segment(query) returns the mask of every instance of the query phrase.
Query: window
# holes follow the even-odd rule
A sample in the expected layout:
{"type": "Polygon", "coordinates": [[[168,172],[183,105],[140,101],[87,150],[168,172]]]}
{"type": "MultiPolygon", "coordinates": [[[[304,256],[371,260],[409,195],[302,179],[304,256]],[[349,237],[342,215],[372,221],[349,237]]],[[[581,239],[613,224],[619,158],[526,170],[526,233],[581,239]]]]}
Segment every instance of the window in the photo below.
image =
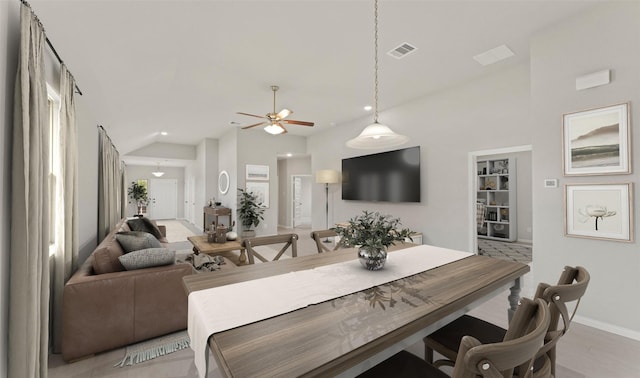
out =
{"type": "Polygon", "coordinates": [[[55,254],[57,246],[58,235],[60,235],[62,224],[61,216],[64,203],[61,194],[61,182],[60,178],[61,172],[60,143],[59,128],[60,120],[60,99],[58,93],[51,87],[47,84],[48,98],[49,132],[49,230],[49,254],[55,254]]]}

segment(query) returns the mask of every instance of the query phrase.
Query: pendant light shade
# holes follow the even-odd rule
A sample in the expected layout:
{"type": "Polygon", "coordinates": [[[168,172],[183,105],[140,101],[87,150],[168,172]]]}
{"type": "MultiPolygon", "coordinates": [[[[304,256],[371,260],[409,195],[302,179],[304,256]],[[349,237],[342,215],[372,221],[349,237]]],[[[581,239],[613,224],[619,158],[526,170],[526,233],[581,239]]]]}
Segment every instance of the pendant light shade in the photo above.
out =
{"type": "Polygon", "coordinates": [[[265,127],[264,126],[264,131],[268,133],[273,135],[277,135],[282,133],[285,131],[279,124],[275,123],[272,123],[265,127]]]}
{"type": "Polygon", "coordinates": [[[358,149],[372,149],[392,147],[402,145],[408,141],[408,137],[393,132],[388,126],[378,123],[378,1],[374,0],[374,47],[375,51],[374,72],[374,123],[368,126],[356,137],[346,142],[347,147],[358,149]]]}
{"type": "Polygon", "coordinates": [[[159,163],[158,162],[156,171],[154,171],[153,170],[152,175],[156,177],[160,177],[164,175],[166,173],[162,171],[161,171],[159,167],[159,163]]]}
{"type": "Polygon", "coordinates": [[[370,149],[392,147],[401,145],[407,142],[409,138],[403,135],[398,134],[392,131],[388,126],[378,123],[373,123],[365,128],[357,137],[347,141],[346,145],[351,148],[358,149],[370,149]]]}

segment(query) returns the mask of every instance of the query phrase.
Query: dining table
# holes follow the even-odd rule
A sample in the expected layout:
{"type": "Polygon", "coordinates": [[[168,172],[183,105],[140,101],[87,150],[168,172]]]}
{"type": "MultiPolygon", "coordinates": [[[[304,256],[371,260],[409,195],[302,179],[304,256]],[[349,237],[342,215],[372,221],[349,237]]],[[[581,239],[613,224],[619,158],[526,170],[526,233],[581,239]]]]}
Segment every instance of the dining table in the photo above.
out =
{"type": "Polygon", "coordinates": [[[409,346],[421,341],[424,337],[498,294],[508,291],[507,310],[510,315],[516,310],[520,292],[520,278],[530,270],[529,265],[438,247],[405,243],[390,248],[386,270],[392,271],[400,264],[408,265],[406,258],[417,258],[427,261],[434,256],[456,256],[432,268],[410,267],[418,272],[343,294],[339,289],[331,299],[320,296],[318,300],[252,321],[232,322],[237,318],[250,319],[254,312],[258,313],[279,294],[265,280],[277,279],[293,274],[302,281],[283,281],[287,289],[314,290],[328,288],[333,291],[333,280],[342,282],[337,286],[350,286],[350,272],[375,280],[380,271],[367,271],[358,264],[357,249],[350,248],[270,262],[243,266],[227,271],[217,271],[183,277],[184,287],[189,296],[189,335],[200,322],[215,321],[219,318],[232,318],[231,326],[204,336],[206,372],[198,371],[205,377],[209,362],[209,354],[213,355],[220,373],[225,377],[349,377],[356,376],[409,346]],[[216,295],[224,295],[225,291],[236,296],[229,301],[217,302],[216,295]],[[303,275],[325,269],[320,276],[303,275]],[[248,288],[265,290],[258,294],[250,293],[248,288]],[[203,297],[209,290],[213,296],[203,297]]]}

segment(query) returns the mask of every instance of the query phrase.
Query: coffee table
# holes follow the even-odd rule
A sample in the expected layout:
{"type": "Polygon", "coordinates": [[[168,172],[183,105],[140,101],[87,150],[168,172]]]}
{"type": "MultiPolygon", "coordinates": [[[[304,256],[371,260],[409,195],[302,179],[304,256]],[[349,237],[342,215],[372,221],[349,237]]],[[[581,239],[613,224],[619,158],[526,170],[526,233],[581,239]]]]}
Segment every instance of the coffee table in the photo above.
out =
{"type": "Polygon", "coordinates": [[[196,253],[203,253],[211,255],[221,255],[236,250],[240,250],[239,263],[242,265],[247,264],[246,250],[243,245],[241,237],[233,241],[227,241],[224,243],[208,243],[206,235],[200,235],[196,236],[191,236],[187,238],[193,245],[193,251],[196,253]]]}

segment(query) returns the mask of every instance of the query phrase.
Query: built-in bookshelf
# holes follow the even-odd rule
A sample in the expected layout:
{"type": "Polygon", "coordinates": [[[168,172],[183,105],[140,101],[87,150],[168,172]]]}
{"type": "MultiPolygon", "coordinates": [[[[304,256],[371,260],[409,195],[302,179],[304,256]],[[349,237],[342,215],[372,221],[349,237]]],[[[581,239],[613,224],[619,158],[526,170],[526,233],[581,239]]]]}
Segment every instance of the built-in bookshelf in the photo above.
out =
{"type": "Polygon", "coordinates": [[[478,226],[478,237],[483,238],[507,241],[513,241],[517,240],[516,211],[516,163],[515,158],[505,158],[501,159],[477,160],[477,202],[484,206],[478,206],[479,212],[484,207],[484,222],[478,226]]]}

